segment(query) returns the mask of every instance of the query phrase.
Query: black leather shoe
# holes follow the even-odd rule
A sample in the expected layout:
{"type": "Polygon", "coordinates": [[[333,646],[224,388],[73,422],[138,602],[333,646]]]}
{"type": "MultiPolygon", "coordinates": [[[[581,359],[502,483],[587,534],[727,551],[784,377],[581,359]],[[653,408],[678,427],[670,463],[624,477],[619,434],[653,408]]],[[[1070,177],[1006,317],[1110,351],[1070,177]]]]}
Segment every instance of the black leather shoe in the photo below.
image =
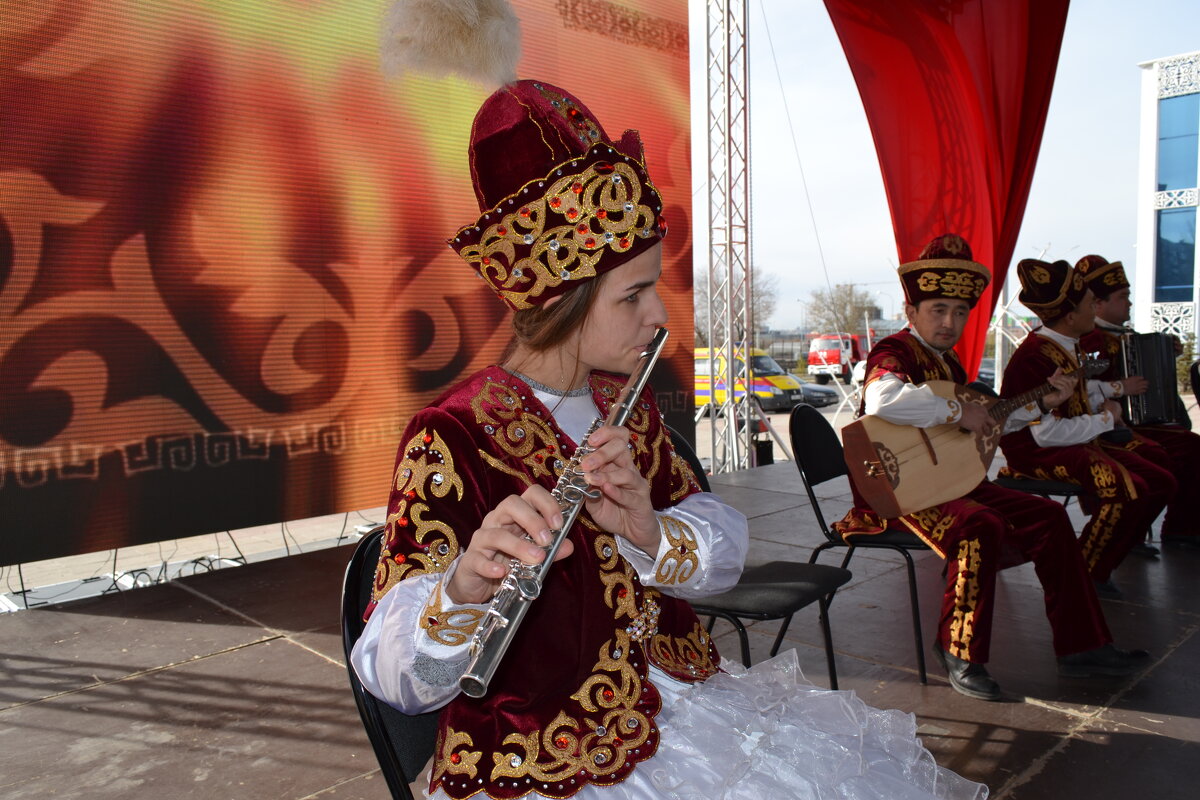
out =
{"type": "Polygon", "coordinates": [[[1150,558],[1157,557],[1161,552],[1159,548],[1143,541],[1135,544],[1131,550],[1131,552],[1150,558]]]}
{"type": "Polygon", "coordinates": [[[960,693],[972,698],[990,701],[1001,700],[1001,690],[997,683],[990,675],[984,665],[968,662],[943,651],[940,646],[935,646],[933,651],[936,658],[946,671],[952,687],[960,693]]]}
{"type": "Polygon", "coordinates": [[[1119,600],[1124,598],[1123,593],[1117,585],[1111,579],[1104,581],[1093,581],[1097,595],[1101,598],[1119,600]]]}
{"type": "Polygon", "coordinates": [[[1110,643],[1095,649],[1058,658],[1058,672],[1059,676],[1080,678],[1104,676],[1113,676],[1117,677],[1130,675],[1145,667],[1149,660],[1149,654],[1143,650],[1124,651],[1110,643]]]}

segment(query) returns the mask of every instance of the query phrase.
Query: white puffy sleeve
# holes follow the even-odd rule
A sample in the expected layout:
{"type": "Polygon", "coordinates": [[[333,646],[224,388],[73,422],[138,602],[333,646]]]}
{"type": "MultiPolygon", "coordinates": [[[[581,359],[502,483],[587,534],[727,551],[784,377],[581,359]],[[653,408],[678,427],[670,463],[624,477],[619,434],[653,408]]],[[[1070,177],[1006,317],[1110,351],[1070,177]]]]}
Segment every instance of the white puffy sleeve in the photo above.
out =
{"type": "Polygon", "coordinates": [[[741,574],[748,548],[748,524],[745,516],[720,500],[716,494],[704,492],[690,495],[674,506],[658,512],[661,538],[657,557],[653,558],[622,537],[617,537],[619,551],[638,572],[639,579],[644,585],[656,587],[665,594],[684,599],[696,599],[726,591],[736,584],[741,574]]]}
{"type": "Polygon", "coordinates": [[[458,679],[467,666],[470,637],[462,631],[486,611],[487,605],[455,605],[442,590],[443,580],[448,583],[457,565],[457,560],[445,573],[423,575],[398,582],[378,602],[352,652],[351,660],[359,679],[371,694],[407,714],[421,713],[442,707],[459,693],[458,679]]]}

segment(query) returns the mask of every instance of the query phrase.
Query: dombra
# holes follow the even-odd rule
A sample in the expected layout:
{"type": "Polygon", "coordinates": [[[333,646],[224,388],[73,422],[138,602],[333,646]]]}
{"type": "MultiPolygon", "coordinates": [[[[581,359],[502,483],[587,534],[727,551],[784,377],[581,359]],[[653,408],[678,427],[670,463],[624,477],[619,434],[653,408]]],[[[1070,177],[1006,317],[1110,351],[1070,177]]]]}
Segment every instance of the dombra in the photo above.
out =
{"type": "MultiPolygon", "coordinates": [[[[994,423],[983,433],[967,432],[954,423],[925,428],[895,424],[876,416],[868,415],[844,427],[842,433],[844,454],[850,478],[865,501],[883,518],[892,519],[962,497],[976,487],[986,476],[1003,430],[1003,422],[1013,411],[1055,391],[1055,387],[1047,383],[1012,398],[1002,399],[981,393],[950,381],[928,381],[922,384],[930,388],[936,396],[962,404],[983,405],[994,423]]],[[[1086,376],[1092,376],[1104,372],[1109,362],[1105,360],[1089,360],[1082,365],[1086,376]]],[[[1073,375],[1079,368],[1063,372],[1073,375]]]]}

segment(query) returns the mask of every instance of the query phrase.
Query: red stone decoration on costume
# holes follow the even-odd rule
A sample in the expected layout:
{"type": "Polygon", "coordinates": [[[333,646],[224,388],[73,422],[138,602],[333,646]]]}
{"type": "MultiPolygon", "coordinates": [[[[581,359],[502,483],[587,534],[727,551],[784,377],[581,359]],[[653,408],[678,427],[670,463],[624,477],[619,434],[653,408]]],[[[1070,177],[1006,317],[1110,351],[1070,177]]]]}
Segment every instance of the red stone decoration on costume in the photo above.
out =
{"type": "Polygon", "coordinates": [[[572,288],[577,281],[592,278],[620,265],[665,237],[665,225],[660,223],[662,202],[642,163],[600,143],[579,158],[571,159],[541,179],[529,183],[479,219],[476,224],[461,229],[450,244],[514,311],[535,306],[572,288]]]}
{"type": "Polygon", "coordinates": [[[626,131],[617,142],[609,138],[594,115],[570,93],[541,82],[525,80],[510,83],[490,95],[475,117],[469,150],[472,179],[482,215],[474,224],[461,229],[450,244],[512,309],[530,308],[571,289],[577,281],[593,278],[628,261],[661,240],[666,234],[662,200],[645,170],[641,140],[635,131],[626,131]]]}
{"type": "Polygon", "coordinates": [[[917,305],[922,299],[963,299],[973,308],[990,282],[991,276],[987,267],[974,261],[970,247],[961,237],[954,234],[945,234],[935,238],[925,247],[915,261],[902,264],[898,271],[908,304],[917,305]]]}

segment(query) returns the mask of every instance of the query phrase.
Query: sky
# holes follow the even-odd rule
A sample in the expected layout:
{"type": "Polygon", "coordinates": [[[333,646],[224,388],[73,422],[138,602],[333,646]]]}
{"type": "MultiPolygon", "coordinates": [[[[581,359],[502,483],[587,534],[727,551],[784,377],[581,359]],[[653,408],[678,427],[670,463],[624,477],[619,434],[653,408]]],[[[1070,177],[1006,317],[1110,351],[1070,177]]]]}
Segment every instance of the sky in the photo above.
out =
{"type": "MultiPolygon", "coordinates": [[[[781,329],[803,328],[810,293],[830,283],[854,283],[875,295],[884,315],[901,312],[903,299],[896,276],[897,252],[871,132],[849,67],[822,0],[747,0],[750,14],[750,54],[752,257],[756,270],[778,275],[779,295],[770,327],[781,329]]],[[[1072,262],[1091,252],[1124,262],[1128,270],[1136,263],[1135,221],[1141,62],[1200,50],[1200,3],[1195,0],[1072,0],[1041,149],[1014,257],[1064,258],[1072,262]]],[[[698,187],[707,178],[704,157],[704,1],[690,0],[693,48],[693,124],[697,127],[694,181],[698,187]]],[[[696,224],[702,226],[706,211],[696,206],[696,224]]],[[[696,264],[700,269],[706,250],[698,245],[696,264]]]]}

